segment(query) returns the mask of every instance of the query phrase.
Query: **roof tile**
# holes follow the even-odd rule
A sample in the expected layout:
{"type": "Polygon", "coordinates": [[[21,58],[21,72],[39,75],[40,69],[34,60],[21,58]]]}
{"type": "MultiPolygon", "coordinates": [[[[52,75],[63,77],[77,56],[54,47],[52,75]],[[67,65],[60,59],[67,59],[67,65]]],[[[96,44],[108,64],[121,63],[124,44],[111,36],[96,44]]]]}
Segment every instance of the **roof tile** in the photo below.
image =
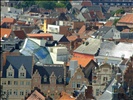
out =
{"type": "Polygon", "coordinates": [[[0,29],[1,31],[1,33],[0,38],[4,37],[4,36],[8,38],[12,31],[11,29],[3,28],[0,29]]]}

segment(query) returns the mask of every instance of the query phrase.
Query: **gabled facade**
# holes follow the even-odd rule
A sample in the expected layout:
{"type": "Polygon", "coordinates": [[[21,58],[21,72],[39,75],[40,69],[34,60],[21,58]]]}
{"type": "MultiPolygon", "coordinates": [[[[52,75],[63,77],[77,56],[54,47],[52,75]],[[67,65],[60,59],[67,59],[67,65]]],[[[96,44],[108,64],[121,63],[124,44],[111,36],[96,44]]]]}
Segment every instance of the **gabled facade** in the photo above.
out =
{"type": "Polygon", "coordinates": [[[42,92],[47,96],[49,96],[53,98],[53,99],[57,99],[59,95],[59,93],[62,93],[60,92],[65,90],[65,71],[63,65],[46,65],[42,66],[36,65],[34,66],[34,70],[32,78],[32,89],[34,89],[36,87],[40,89],[41,89],[42,92]]]}
{"type": "MultiPolygon", "coordinates": [[[[78,67],[74,72],[73,75],[71,75],[70,80],[69,82],[68,85],[66,85],[66,92],[70,94],[74,92],[74,90],[77,90],[82,87],[81,87],[83,84],[87,86],[89,85],[89,82],[87,78],[86,79],[81,67],[78,67]],[[82,80],[82,81],[81,81],[82,80]]],[[[72,70],[70,72],[71,72],[72,70]]],[[[72,74],[72,73],[71,74],[72,74]]]]}
{"type": "Polygon", "coordinates": [[[100,95],[104,90],[106,87],[108,83],[111,79],[113,75],[112,72],[113,74],[113,70],[111,66],[112,65],[110,65],[106,63],[103,64],[98,67],[100,68],[95,68],[92,73],[93,73],[92,76],[92,82],[93,90],[93,94],[96,98],[100,96],[100,95]]]}
{"type": "Polygon", "coordinates": [[[3,92],[6,97],[10,100],[19,100],[23,99],[25,95],[29,93],[31,90],[31,76],[33,63],[32,62],[32,56],[7,56],[6,61],[6,63],[3,67],[2,74],[1,83],[3,86],[3,92]]]}

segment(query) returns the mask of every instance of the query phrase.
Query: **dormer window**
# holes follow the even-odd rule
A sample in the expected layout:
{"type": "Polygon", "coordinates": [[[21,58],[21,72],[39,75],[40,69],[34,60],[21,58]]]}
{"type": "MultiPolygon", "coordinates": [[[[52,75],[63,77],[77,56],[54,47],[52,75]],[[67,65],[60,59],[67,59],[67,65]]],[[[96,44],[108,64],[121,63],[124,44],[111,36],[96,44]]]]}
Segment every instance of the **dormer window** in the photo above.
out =
{"type": "Polygon", "coordinates": [[[58,82],[61,83],[62,81],[62,79],[60,75],[58,78],[58,82]]]}
{"type": "Polygon", "coordinates": [[[48,76],[44,75],[44,82],[47,82],[47,77],[48,76]]]}
{"type": "Polygon", "coordinates": [[[7,70],[7,77],[14,77],[14,70],[12,66],[10,64],[7,70]]]}
{"type": "Polygon", "coordinates": [[[26,70],[24,66],[22,65],[19,70],[19,77],[21,78],[25,78],[26,76],[26,70]]]}

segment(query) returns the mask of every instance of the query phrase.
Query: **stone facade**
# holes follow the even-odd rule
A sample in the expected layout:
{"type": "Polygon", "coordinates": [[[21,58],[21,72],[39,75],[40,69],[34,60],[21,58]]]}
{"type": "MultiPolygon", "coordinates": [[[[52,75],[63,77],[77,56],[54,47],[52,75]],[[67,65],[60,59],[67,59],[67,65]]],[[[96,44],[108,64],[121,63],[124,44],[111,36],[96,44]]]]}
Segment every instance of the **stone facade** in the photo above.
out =
{"type": "Polygon", "coordinates": [[[57,78],[54,73],[54,72],[50,75],[50,79],[48,80],[50,80],[50,84],[47,83],[43,84],[41,82],[41,77],[38,71],[37,71],[33,74],[32,81],[32,89],[34,89],[36,87],[40,89],[41,89],[41,90],[44,94],[44,95],[52,97],[53,99],[57,99],[58,98],[60,93],[62,92],[60,91],[65,91],[65,84],[57,84],[56,82],[57,78]]]}
{"type": "Polygon", "coordinates": [[[74,90],[77,90],[82,86],[80,85],[85,84],[87,87],[89,84],[87,77],[86,79],[82,70],[82,68],[78,67],[74,74],[71,78],[68,85],[66,85],[66,92],[70,94],[73,93],[74,90]],[[81,82],[81,80],[82,80],[82,81],[81,82]]]}
{"type": "Polygon", "coordinates": [[[93,91],[93,95],[97,97],[101,95],[99,94],[102,93],[110,80],[111,80],[112,74],[112,67],[108,64],[106,63],[102,65],[97,69],[95,69],[94,73],[93,71],[93,75],[92,78],[93,76],[92,81],[93,91]]]}

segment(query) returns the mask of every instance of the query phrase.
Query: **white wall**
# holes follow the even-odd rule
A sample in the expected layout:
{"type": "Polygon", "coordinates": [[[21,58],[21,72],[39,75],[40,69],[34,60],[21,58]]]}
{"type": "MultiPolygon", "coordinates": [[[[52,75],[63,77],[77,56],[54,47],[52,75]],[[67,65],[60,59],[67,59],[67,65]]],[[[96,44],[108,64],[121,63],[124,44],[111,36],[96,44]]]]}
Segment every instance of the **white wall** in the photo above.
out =
{"type": "Polygon", "coordinates": [[[59,33],[60,31],[60,26],[56,25],[52,25],[48,24],[48,29],[47,30],[48,32],[59,33]]]}

